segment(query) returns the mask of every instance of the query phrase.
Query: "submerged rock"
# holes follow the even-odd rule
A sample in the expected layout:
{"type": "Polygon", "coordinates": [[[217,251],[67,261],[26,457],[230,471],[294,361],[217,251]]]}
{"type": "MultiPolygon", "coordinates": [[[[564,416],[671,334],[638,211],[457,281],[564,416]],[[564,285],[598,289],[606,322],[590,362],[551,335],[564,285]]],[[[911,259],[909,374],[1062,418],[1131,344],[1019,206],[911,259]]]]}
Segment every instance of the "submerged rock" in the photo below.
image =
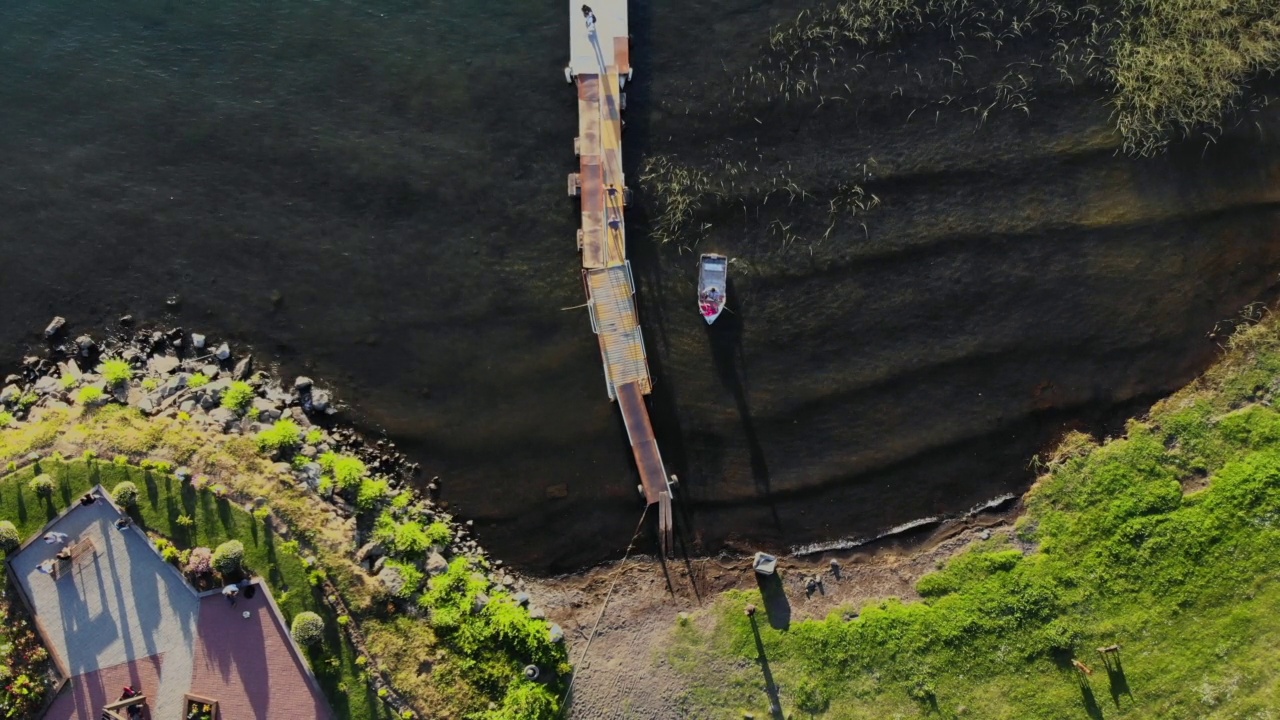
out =
{"type": "Polygon", "coordinates": [[[46,338],[51,338],[58,334],[66,324],[66,319],[60,316],[55,316],[45,329],[44,334],[46,338]]]}
{"type": "Polygon", "coordinates": [[[206,342],[206,336],[198,333],[194,333],[191,335],[192,345],[194,349],[204,349],[206,342]]]}

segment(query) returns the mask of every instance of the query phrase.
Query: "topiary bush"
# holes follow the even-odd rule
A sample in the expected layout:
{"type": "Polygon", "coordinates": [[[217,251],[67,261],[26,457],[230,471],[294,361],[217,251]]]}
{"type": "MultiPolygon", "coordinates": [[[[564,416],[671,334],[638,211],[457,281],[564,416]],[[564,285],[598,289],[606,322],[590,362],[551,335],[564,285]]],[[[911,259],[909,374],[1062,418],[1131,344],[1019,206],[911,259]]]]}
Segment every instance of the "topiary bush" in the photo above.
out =
{"type": "Polygon", "coordinates": [[[4,520],[0,522],[0,550],[7,552],[11,551],[19,545],[21,540],[19,533],[16,527],[11,521],[4,520]]]}
{"type": "Polygon", "coordinates": [[[315,644],[323,640],[324,628],[324,621],[316,612],[304,611],[296,615],[291,625],[291,633],[294,639],[299,645],[306,646],[315,644]]]}
{"type": "Polygon", "coordinates": [[[111,359],[104,362],[101,369],[101,373],[108,386],[114,387],[124,383],[131,379],[133,372],[131,366],[126,361],[118,359],[111,359]]]}
{"type": "Polygon", "coordinates": [[[52,496],[55,485],[51,476],[45,472],[34,477],[29,484],[29,489],[40,498],[48,498],[52,496]]]}
{"type": "Polygon", "coordinates": [[[118,484],[112,491],[112,496],[117,505],[124,507],[131,507],[136,504],[138,496],[138,488],[134,483],[127,481],[118,484]]]}
{"type": "Polygon", "coordinates": [[[248,408],[256,394],[252,386],[245,382],[241,381],[235,381],[224,393],[221,400],[221,406],[235,411],[242,412],[248,408]]]}
{"type": "Polygon", "coordinates": [[[237,540],[231,540],[221,544],[214,550],[211,561],[213,569],[224,575],[232,574],[242,569],[243,558],[245,550],[243,544],[237,540]]]}

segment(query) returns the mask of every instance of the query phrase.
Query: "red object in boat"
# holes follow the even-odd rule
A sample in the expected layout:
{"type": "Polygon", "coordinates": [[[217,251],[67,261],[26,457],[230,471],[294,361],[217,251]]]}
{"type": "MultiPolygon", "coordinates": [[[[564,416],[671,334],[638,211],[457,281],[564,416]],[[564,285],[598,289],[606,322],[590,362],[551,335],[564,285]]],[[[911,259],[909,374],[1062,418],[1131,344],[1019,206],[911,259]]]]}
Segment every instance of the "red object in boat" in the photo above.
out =
{"type": "Polygon", "coordinates": [[[728,257],[717,254],[704,254],[700,256],[698,299],[700,313],[707,324],[712,324],[724,310],[727,300],[727,275],[728,257]]]}

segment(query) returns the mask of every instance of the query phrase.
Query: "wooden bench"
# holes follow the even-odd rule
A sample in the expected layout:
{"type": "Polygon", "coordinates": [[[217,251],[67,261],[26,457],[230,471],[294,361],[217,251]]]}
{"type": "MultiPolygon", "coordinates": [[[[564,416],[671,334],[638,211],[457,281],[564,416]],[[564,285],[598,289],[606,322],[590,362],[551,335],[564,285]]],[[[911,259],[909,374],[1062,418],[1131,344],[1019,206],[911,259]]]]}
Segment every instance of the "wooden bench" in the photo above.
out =
{"type": "Polygon", "coordinates": [[[146,695],[138,695],[131,698],[121,700],[105,705],[101,716],[101,720],[129,720],[127,711],[128,707],[145,705],[146,699],[146,695]]]}
{"type": "Polygon", "coordinates": [[[70,571],[78,560],[86,554],[90,554],[96,549],[91,539],[87,538],[76,543],[70,547],[67,557],[57,558],[54,575],[55,579],[70,571]]]}

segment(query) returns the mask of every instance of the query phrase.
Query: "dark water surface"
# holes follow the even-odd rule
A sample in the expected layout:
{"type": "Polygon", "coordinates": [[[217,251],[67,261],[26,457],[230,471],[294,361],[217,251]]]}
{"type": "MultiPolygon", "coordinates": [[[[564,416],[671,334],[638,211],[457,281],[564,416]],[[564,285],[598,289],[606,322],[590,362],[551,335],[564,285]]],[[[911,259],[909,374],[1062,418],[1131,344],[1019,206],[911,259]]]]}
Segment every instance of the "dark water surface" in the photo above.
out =
{"type": "MultiPolygon", "coordinates": [[[[15,359],[54,313],[66,315],[76,330],[101,327],[123,312],[252,345],[259,358],[330,381],[368,424],[383,429],[445,484],[444,498],[472,519],[489,548],[529,570],[564,570],[620,553],[641,509],[621,421],[606,396],[595,339],[580,304],[575,204],[564,197],[564,175],[574,169],[575,97],[562,78],[569,22],[561,2],[197,2],[9,0],[0,12],[0,350],[15,359]]],[[[654,374],[654,419],[666,459],[682,479],[681,519],[690,548],[712,553],[727,542],[789,546],[867,535],[922,516],[960,511],[1024,484],[1028,458],[1069,424],[1099,428],[1191,379],[1217,352],[1205,333],[1249,302],[1272,297],[1280,267],[1280,117],[1257,112],[1212,145],[1190,141],[1151,161],[1118,157],[1097,88],[1045,87],[1027,114],[995,112],[980,130],[958,107],[914,116],[911,96],[888,99],[889,71],[863,76],[851,101],[734,103],[729,82],[758,57],[769,28],[798,9],[745,0],[632,4],[636,82],[629,87],[628,148],[631,173],[647,155],[666,154],[697,168],[743,160],[758,177],[785,175],[811,194],[785,210],[732,194],[700,211],[701,246],[736,256],[731,313],[708,332],[693,309],[694,255],[672,244],[656,248],[644,232],[656,192],[643,193],[629,233],[654,374]],[[883,205],[818,242],[828,193],[845,180],[861,181],[883,205]],[[785,247],[771,221],[779,211],[807,235],[785,247]]]]}

